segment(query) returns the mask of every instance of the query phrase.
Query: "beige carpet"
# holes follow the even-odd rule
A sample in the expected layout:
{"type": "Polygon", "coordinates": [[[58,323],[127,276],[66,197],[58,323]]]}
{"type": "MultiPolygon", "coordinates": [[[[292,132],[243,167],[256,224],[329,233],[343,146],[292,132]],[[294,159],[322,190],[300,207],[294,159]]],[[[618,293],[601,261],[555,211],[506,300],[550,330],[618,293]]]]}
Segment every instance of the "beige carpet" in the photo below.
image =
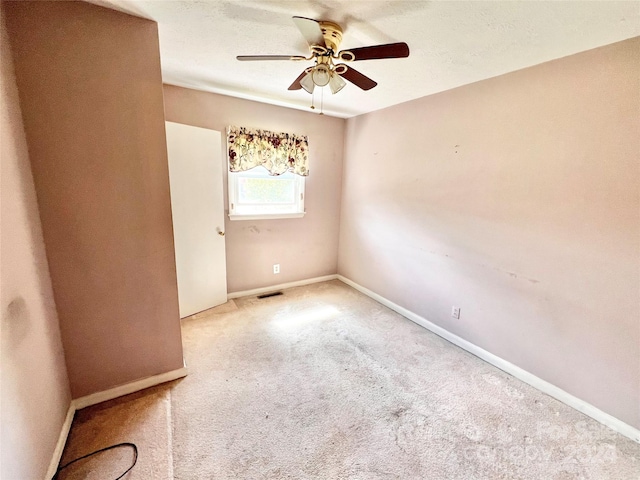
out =
{"type": "MultiPolygon", "coordinates": [[[[360,479],[542,479],[547,480],[640,479],[640,446],[423,329],[340,282],[336,281],[286,290],[284,295],[261,300],[251,297],[236,300],[237,307],[196,317],[182,323],[189,377],[149,391],[81,411],[76,418],[64,456],[65,460],[115,441],[135,441],[140,449],[139,463],[126,479],[360,479]],[[167,422],[171,422],[171,435],[167,438],[167,422]]],[[[113,479],[114,463],[126,467],[129,451],[90,463],[96,478],[113,479]]],[[[86,478],[70,472],[60,479],[86,478]]]]}
{"type": "MultiPolygon", "coordinates": [[[[123,478],[131,480],[166,479],[173,478],[173,465],[170,449],[171,442],[170,403],[170,385],[167,384],[81,410],[76,413],[62,458],[61,465],[86,454],[117,443],[128,442],[136,444],[139,449],[139,456],[135,467],[123,478]]],[[[113,480],[123,473],[131,464],[133,459],[133,450],[128,447],[109,451],[81,461],[60,472],[59,480],[113,480]]]]}

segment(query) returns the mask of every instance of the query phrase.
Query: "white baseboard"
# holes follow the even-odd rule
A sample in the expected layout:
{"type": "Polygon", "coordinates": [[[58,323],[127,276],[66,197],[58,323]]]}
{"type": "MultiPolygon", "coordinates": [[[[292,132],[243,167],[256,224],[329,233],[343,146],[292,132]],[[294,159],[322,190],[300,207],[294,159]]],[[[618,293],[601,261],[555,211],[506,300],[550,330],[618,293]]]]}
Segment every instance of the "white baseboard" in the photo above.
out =
{"type": "Polygon", "coordinates": [[[70,403],[64,422],[63,422],[56,446],[46,474],[45,480],[49,480],[53,478],[58,468],[72,423],[76,410],[72,400],[70,403]]]}
{"type": "Polygon", "coordinates": [[[249,290],[233,292],[227,294],[228,299],[233,299],[241,297],[258,295],[271,292],[278,290],[301,286],[337,279],[338,277],[337,273],[329,275],[318,277],[297,281],[281,284],[249,290]]]}
{"type": "Polygon", "coordinates": [[[154,386],[183,377],[187,375],[187,371],[186,366],[178,369],[160,374],[148,377],[103,391],[74,399],[72,403],[74,404],[76,410],[78,410],[126,395],[154,386]]]}
{"type": "Polygon", "coordinates": [[[640,430],[610,415],[585,401],[578,398],[550,383],[495,355],[456,335],[420,316],[341,275],[337,275],[338,279],[410,320],[511,375],[569,406],[581,412],[606,426],[640,444],[640,430]]]}
{"type": "Polygon", "coordinates": [[[56,445],[47,473],[45,480],[50,480],[55,474],[58,468],[72,423],[76,411],[102,402],[110,400],[186,376],[188,372],[185,364],[182,368],[145,378],[115,387],[110,389],[74,399],[71,402],[56,445]]]}

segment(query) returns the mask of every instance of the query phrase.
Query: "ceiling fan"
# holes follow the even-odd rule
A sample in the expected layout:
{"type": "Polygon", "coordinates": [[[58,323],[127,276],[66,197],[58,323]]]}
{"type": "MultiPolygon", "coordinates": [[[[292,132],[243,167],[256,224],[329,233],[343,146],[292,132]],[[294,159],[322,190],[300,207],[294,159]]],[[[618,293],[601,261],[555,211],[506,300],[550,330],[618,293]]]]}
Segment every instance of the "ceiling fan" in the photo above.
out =
{"type": "Polygon", "coordinates": [[[306,68],[290,86],[288,90],[297,90],[302,89],[312,94],[315,87],[329,86],[333,94],[339,92],[346,84],[343,78],[364,90],[371,90],[378,83],[344,63],[333,64],[335,59],[345,62],[378,59],[405,58],[409,56],[409,46],[403,42],[371,46],[339,51],[338,49],[342,39],[342,29],[338,24],[328,21],[322,21],[301,17],[294,16],[293,20],[307,42],[310,50],[310,56],[306,57],[298,55],[259,55],[237,56],[237,60],[244,61],[286,60],[303,61],[309,61],[314,60],[314,65],[306,68]]]}

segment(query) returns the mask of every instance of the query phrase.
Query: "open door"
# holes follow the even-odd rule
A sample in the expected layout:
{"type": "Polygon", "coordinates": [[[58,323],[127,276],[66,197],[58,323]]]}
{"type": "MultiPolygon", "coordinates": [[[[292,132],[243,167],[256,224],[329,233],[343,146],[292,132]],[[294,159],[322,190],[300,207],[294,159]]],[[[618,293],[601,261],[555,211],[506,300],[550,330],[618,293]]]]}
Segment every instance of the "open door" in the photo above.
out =
{"type": "Polygon", "coordinates": [[[182,318],[227,302],[223,184],[221,132],[166,121],[170,184],[180,316],[182,318]]]}

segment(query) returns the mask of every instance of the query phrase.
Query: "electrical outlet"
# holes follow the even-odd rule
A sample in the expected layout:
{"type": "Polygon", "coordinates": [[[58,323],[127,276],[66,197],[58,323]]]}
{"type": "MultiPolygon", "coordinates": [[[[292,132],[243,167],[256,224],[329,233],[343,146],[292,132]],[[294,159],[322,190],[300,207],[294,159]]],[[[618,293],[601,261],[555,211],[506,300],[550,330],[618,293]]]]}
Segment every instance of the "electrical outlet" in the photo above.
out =
{"type": "Polygon", "coordinates": [[[451,315],[454,318],[459,319],[460,317],[460,307],[453,306],[452,308],[451,315]]]}
{"type": "Polygon", "coordinates": [[[274,264],[273,267],[273,273],[275,274],[279,274],[280,272],[280,265],[278,264],[274,264]]]}

